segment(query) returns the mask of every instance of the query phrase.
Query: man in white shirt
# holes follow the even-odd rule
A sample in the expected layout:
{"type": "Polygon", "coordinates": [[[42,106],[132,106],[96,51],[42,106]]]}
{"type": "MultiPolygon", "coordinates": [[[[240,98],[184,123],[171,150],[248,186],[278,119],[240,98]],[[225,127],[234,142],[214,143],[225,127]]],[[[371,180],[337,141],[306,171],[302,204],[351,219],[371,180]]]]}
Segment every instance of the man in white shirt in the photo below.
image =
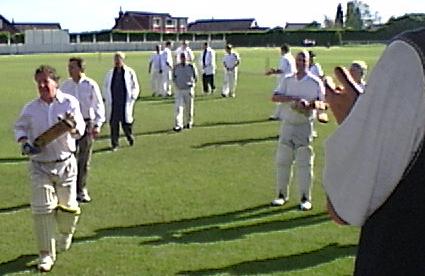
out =
{"type": "Polygon", "coordinates": [[[164,93],[163,84],[163,75],[164,71],[163,68],[164,64],[162,61],[162,56],[161,45],[156,45],[155,48],[155,53],[153,53],[150,59],[148,67],[148,73],[151,74],[151,80],[152,96],[166,96],[162,94],[164,93]]]}
{"type": "Polygon", "coordinates": [[[163,71],[162,88],[163,92],[162,94],[167,96],[171,96],[172,94],[172,78],[173,62],[173,58],[171,49],[172,45],[171,41],[167,41],[163,50],[161,56],[163,71]]]}
{"type": "Polygon", "coordinates": [[[64,92],[76,97],[80,104],[80,108],[86,123],[86,128],[85,133],[81,138],[77,140],[77,151],[76,153],[78,166],[77,189],[77,200],[80,202],[91,202],[86,183],[91,160],[93,145],[94,141],[100,133],[102,125],[105,121],[105,110],[101,92],[97,83],[92,79],[87,77],[85,73],[85,63],[83,59],[79,57],[73,57],[69,59],[68,66],[68,70],[70,78],[63,82],[60,89],[64,92]]]}
{"type": "Polygon", "coordinates": [[[289,184],[292,173],[292,166],[295,159],[297,166],[297,178],[299,183],[300,195],[300,209],[306,211],[312,209],[311,198],[311,190],[313,174],[313,164],[314,156],[313,149],[311,144],[312,140],[313,106],[311,102],[316,100],[323,101],[325,94],[324,86],[321,80],[311,74],[308,69],[309,61],[309,56],[306,50],[297,53],[296,60],[297,73],[286,77],[281,84],[272,99],[275,102],[281,102],[283,106],[281,131],[279,138],[276,160],[277,166],[277,173],[276,190],[277,198],[272,201],[272,206],[282,206],[289,200],[289,184]]]}
{"type": "Polygon", "coordinates": [[[181,62],[181,54],[184,53],[186,59],[186,63],[190,63],[194,62],[195,58],[194,54],[190,47],[189,46],[189,41],[185,40],[183,40],[180,47],[177,48],[175,52],[176,64],[182,63],[181,62]]]}
{"type": "Polygon", "coordinates": [[[208,42],[204,42],[202,54],[200,57],[200,65],[202,69],[202,74],[203,90],[204,94],[206,94],[213,93],[215,89],[214,79],[216,66],[216,60],[215,51],[210,47],[208,42]]]}
{"type": "Polygon", "coordinates": [[[120,123],[130,147],[134,145],[133,127],[134,117],[134,107],[140,91],[138,80],[135,71],[124,63],[125,55],[123,52],[116,52],[114,56],[114,68],[108,71],[105,77],[103,93],[103,98],[105,99],[106,119],[110,123],[111,139],[111,145],[112,151],[116,151],[119,145],[119,127],[120,123]]]}
{"type": "Polygon", "coordinates": [[[322,79],[324,77],[324,73],[322,68],[320,64],[319,63],[315,61],[316,54],[312,51],[309,51],[310,59],[310,65],[309,69],[312,74],[322,79]]]}
{"type": "MultiPolygon", "coordinates": [[[[281,49],[281,55],[278,67],[277,69],[273,68],[269,69],[266,73],[266,75],[273,75],[273,74],[278,76],[277,81],[277,86],[276,90],[278,90],[281,83],[286,76],[294,74],[296,70],[295,60],[290,51],[290,46],[286,43],[281,46],[280,51],[281,49]]],[[[280,120],[281,118],[282,107],[281,103],[276,103],[275,112],[268,118],[271,120],[280,120]]]]}
{"type": "Polygon", "coordinates": [[[31,208],[33,220],[35,237],[39,254],[38,269],[43,272],[51,271],[56,258],[56,246],[61,250],[69,250],[80,212],[76,196],[77,163],[73,153],[76,149],[76,140],[84,134],[85,125],[78,100],[73,96],[63,93],[57,88],[59,79],[55,69],[47,65],[42,65],[36,69],[34,77],[38,88],[39,97],[25,105],[14,127],[15,137],[22,147],[22,153],[29,155],[30,161],[29,167],[31,180],[31,208]],[[64,134],[41,148],[36,148],[32,145],[37,137],[52,126],[62,118],[68,116],[73,116],[75,123],[75,128],[64,134]],[[56,236],[56,228],[60,234],[56,236]]]}
{"type": "Polygon", "coordinates": [[[233,51],[233,47],[231,44],[227,44],[225,48],[226,53],[223,59],[224,75],[223,80],[222,97],[235,97],[236,95],[235,93],[237,84],[238,72],[238,67],[240,63],[240,58],[237,52],[233,51]]]}

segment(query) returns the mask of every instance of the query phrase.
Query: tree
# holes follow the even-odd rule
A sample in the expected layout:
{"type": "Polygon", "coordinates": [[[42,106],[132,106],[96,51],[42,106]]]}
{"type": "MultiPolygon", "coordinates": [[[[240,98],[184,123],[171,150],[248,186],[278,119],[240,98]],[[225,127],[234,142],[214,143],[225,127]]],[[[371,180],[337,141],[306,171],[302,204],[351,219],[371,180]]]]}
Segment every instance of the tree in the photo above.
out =
{"type": "Polygon", "coordinates": [[[347,3],[346,22],[345,27],[358,30],[359,29],[371,28],[373,24],[377,23],[381,23],[381,18],[378,12],[372,13],[368,4],[364,2],[358,0],[354,0],[347,3]]]}
{"type": "Polygon", "coordinates": [[[356,1],[353,1],[347,2],[347,7],[346,16],[345,27],[348,28],[355,30],[359,30],[363,28],[363,21],[361,16],[361,12],[359,6],[360,2],[355,0],[356,1]]]}
{"type": "Polygon", "coordinates": [[[337,28],[343,28],[344,24],[343,20],[343,12],[341,3],[339,3],[337,7],[336,18],[335,16],[334,26],[337,28]]]}
{"type": "Polygon", "coordinates": [[[324,21],[323,24],[325,29],[329,29],[334,27],[334,21],[332,19],[325,15],[324,21]]]}

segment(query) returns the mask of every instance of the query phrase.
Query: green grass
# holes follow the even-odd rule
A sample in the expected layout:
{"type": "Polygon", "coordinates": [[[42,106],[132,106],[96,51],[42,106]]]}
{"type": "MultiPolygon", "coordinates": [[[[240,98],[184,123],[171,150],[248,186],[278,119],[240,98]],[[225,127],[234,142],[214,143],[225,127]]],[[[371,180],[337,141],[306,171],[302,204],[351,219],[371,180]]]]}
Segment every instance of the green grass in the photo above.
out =
{"type": "MultiPolygon", "coordinates": [[[[88,185],[94,202],[83,206],[83,211],[72,248],[68,252],[60,254],[51,275],[259,275],[347,275],[352,274],[358,234],[358,228],[337,226],[330,221],[325,211],[325,199],[321,183],[323,163],[323,141],[336,127],[334,120],[325,125],[315,124],[320,136],[314,142],[316,156],[313,195],[314,209],[310,212],[296,211],[298,187],[294,182],[290,203],[281,208],[271,208],[267,205],[274,197],[275,181],[275,166],[274,161],[279,123],[266,121],[275,107],[270,101],[271,92],[275,85],[275,78],[263,76],[267,59],[273,67],[279,58],[279,49],[238,49],[242,59],[236,99],[222,99],[219,95],[222,79],[221,67],[217,72],[218,94],[203,97],[199,81],[195,106],[195,129],[176,134],[171,131],[173,124],[173,100],[152,98],[147,73],[147,64],[150,53],[128,52],[127,63],[138,72],[142,99],[136,104],[134,130],[136,134],[136,145],[130,149],[122,138],[120,150],[113,153],[109,152],[108,126],[104,128],[101,138],[96,142],[88,185]]],[[[0,274],[25,275],[37,273],[31,263],[36,257],[29,206],[29,183],[25,159],[20,155],[18,146],[14,141],[12,127],[23,105],[37,95],[33,79],[33,71],[39,64],[46,63],[55,66],[62,76],[66,76],[67,60],[72,54],[53,54],[49,55],[0,56],[2,81],[0,88],[0,105],[2,117],[0,121],[0,226],[0,274]]],[[[383,49],[381,45],[337,48],[313,48],[325,72],[331,72],[335,65],[348,64],[355,59],[364,59],[372,68],[383,49]]],[[[87,61],[87,74],[102,85],[105,72],[112,66],[112,53],[81,54],[87,61]]],[[[221,65],[222,51],[217,52],[217,63],[221,65]]]]}

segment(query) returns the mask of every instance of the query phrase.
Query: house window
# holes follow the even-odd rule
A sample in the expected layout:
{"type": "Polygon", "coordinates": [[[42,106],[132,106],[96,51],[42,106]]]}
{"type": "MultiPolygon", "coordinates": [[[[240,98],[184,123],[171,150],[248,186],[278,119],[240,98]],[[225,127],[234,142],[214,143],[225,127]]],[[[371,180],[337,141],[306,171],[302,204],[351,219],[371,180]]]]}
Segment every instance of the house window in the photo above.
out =
{"type": "Polygon", "coordinates": [[[166,27],[170,28],[174,28],[176,25],[176,19],[166,19],[166,27]]]}
{"type": "Polygon", "coordinates": [[[187,23],[186,20],[187,19],[180,19],[180,28],[186,28],[187,23]]]}
{"type": "Polygon", "coordinates": [[[3,20],[0,19],[0,29],[3,29],[3,20]]]}
{"type": "Polygon", "coordinates": [[[160,17],[154,17],[153,20],[153,28],[157,28],[161,27],[162,24],[161,19],[160,17]]]}

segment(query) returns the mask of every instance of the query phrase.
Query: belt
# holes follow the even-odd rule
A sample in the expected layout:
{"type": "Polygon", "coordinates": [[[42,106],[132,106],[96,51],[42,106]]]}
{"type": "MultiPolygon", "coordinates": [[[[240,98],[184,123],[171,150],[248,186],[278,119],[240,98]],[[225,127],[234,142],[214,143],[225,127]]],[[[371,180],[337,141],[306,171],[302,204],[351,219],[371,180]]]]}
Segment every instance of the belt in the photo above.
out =
{"type": "Polygon", "coordinates": [[[40,163],[44,164],[59,163],[63,162],[69,159],[74,155],[72,154],[69,155],[69,156],[62,159],[60,159],[49,161],[33,160],[31,161],[40,163]]]}

